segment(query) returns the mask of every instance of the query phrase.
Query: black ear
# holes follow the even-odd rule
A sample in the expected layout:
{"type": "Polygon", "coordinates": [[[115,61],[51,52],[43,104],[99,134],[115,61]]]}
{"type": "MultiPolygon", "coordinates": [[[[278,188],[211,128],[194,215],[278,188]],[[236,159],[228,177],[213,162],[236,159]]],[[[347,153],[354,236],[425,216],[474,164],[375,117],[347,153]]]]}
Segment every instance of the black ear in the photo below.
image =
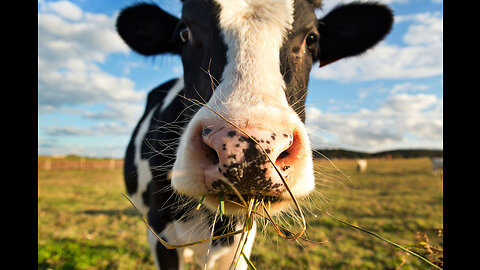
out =
{"type": "Polygon", "coordinates": [[[180,51],[180,47],[172,36],[180,19],[169,14],[154,4],[141,3],[130,7],[123,9],[117,19],[116,27],[119,34],[126,43],[135,51],[146,56],[164,53],[171,53],[178,54],[180,51]]]}
{"type": "Polygon", "coordinates": [[[318,24],[320,36],[319,43],[320,51],[319,53],[320,67],[343,58],[360,54],[372,47],[384,38],[391,28],[393,23],[393,12],[386,6],[381,4],[368,2],[355,2],[349,4],[337,6],[323,18],[319,20],[318,24]]]}

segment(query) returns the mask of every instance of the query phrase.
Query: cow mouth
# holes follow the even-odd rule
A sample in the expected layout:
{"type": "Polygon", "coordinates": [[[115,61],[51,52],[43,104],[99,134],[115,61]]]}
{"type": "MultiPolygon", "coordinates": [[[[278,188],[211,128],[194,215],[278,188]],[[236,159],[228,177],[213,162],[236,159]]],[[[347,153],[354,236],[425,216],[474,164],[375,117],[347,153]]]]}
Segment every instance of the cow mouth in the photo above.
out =
{"type": "Polygon", "coordinates": [[[259,201],[258,207],[262,207],[262,203],[267,210],[273,214],[277,213],[283,210],[288,204],[288,199],[277,196],[256,195],[248,194],[242,194],[243,202],[237,194],[229,194],[211,193],[206,195],[204,200],[207,207],[215,211],[219,208],[221,197],[223,197],[223,199],[225,210],[225,214],[235,216],[240,215],[244,215],[247,210],[249,203],[253,200],[256,205],[259,201]],[[244,206],[246,202],[247,206],[244,206]]]}
{"type": "MultiPolygon", "coordinates": [[[[256,201],[263,201],[265,204],[270,203],[270,204],[275,203],[281,201],[281,198],[277,196],[254,196],[250,195],[242,194],[244,201],[248,201],[248,200],[253,198],[256,201]]],[[[243,203],[239,196],[235,194],[224,194],[224,199],[225,201],[229,201],[235,203],[241,204],[243,203]]],[[[218,197],[221,194],[217,194],[218,197]]]]}

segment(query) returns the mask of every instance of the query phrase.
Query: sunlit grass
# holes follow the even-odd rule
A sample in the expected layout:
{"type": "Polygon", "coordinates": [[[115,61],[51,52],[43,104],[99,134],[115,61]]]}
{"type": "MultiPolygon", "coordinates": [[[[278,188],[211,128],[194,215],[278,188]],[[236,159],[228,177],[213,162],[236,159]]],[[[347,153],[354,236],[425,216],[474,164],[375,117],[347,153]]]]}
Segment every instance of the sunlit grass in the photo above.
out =
{"type": "MultiPolygon", "coordinates": [[[[430,269],[428,265],[412,256],[370,236],[347,227],[323,213],[326,209],[337,217],[380,235],[427,257],[438,260],[438,254],[429,254],[425,244],[432,250],[443,250],[443,238],[438,236],[438,229],[443,229],[443,176],[432,174],[430,160],[426,159],[369,160],[366,175],[355,172],[356,163],[352,160],[337,160],[333,162],[345,175],[336,169],[327,161],[316,161],[317,192],[302,205],[307,223],[306,238],[317,241],[329,241],[323,244],[312,244],[300,239],[292,241],[282,239],[269,223],[266,227],[260,222],[251,260],[257,269],[430,269]]],[[[121,169],[111,170],[92,170],[38,171],[38,269],[154,269],[148,246],[145,226],[129,203],[120,193],[125,192],[121,169]]]]}

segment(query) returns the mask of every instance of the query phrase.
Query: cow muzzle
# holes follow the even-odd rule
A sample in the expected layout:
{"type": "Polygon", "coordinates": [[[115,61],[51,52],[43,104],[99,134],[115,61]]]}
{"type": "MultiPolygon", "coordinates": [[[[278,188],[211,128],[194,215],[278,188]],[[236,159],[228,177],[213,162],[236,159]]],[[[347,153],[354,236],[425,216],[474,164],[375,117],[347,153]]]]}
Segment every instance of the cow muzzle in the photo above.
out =
{"type": "Polygon", "coordinates": [[[286,181],[289,177],[288,172],[292,160],[297,155],[294,143],[294,135],[291,133],[278,133],[271,131],[246,129],[241,131],[237,129],[222,128],[214,130],[205,127],[202,131],[202,140],[206,146],[207,154],[212,164],[205,171],[205,185],[210,193],[224,193],[232,196],[236,194],[235,188],[241,195],[252,196],[260,196],[279,197],[285,190],[285,186],[282,180],[282,176],[286,181]]]}
{"type": "MultiPolygon", "coordinates": [[[[218,207],[219,194],[224,195],[227,201],[231,201],[239,203],[254,198],[278,205],[279,210],[283,210],[294,195],[297,199],[307,196],[314,188],[312,156],[309,140],[304,125],[299,121],[279,121],[275,123],[269,120],[268,125],[253,125],[251,120],[248,125],[236,125],[222,121],[213,121],[214,117],[199,117],[192,120],[181,140],[173,170],[172,179],[172,186],[178,192],[191,197],[200,198],[205,196],[206,205],[214,210],[218,207]]],[[[238,121],[244,123],[248,121],[238,121]]]]}

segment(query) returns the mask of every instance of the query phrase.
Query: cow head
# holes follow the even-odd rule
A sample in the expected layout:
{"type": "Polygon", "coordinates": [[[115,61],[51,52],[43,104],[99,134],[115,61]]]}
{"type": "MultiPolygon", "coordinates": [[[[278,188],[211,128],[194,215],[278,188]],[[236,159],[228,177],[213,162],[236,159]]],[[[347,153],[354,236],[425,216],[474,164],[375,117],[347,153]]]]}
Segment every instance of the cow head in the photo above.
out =
{"type": "MultiPolygon", "coordinates": [[[[314,9],[319,7],[321,1],[305,0],[184,0],[181,19],[170,15],[154,4],[137,4],[122,11],[117,22],[117,29],[123,39],[135,51],[146,56],[167,53],[180,55],[183,61],[186,111],[191,117],[180,139],[172,174],[172,186],[178,193],[194,198],[200,198],[205,195],[205,204],[213,210],[218,208],[218,194],[223,193],[228,199],[236,201],[236,190],[244,197],[254,196],[270,200],[272,213],[285,209],[291,199],[282,180],[281,174],[295,197],[299,198],[307,196],[315,187],[310,143],[304,124],[305,119],[304,108],[310,69],[317,61],[322,66],[343,58],[361,54],[384,38],[389,31],[393,21],[392,12],[386,6],[375,3],[354,3],[338,6],[321,19],[316,18],[314,9]],[[196,101],[202,102],[207,106],[196,106],[196,101]]],[[[227,205],[227,214],[241,213],[234,204],[227,205]]]]}

